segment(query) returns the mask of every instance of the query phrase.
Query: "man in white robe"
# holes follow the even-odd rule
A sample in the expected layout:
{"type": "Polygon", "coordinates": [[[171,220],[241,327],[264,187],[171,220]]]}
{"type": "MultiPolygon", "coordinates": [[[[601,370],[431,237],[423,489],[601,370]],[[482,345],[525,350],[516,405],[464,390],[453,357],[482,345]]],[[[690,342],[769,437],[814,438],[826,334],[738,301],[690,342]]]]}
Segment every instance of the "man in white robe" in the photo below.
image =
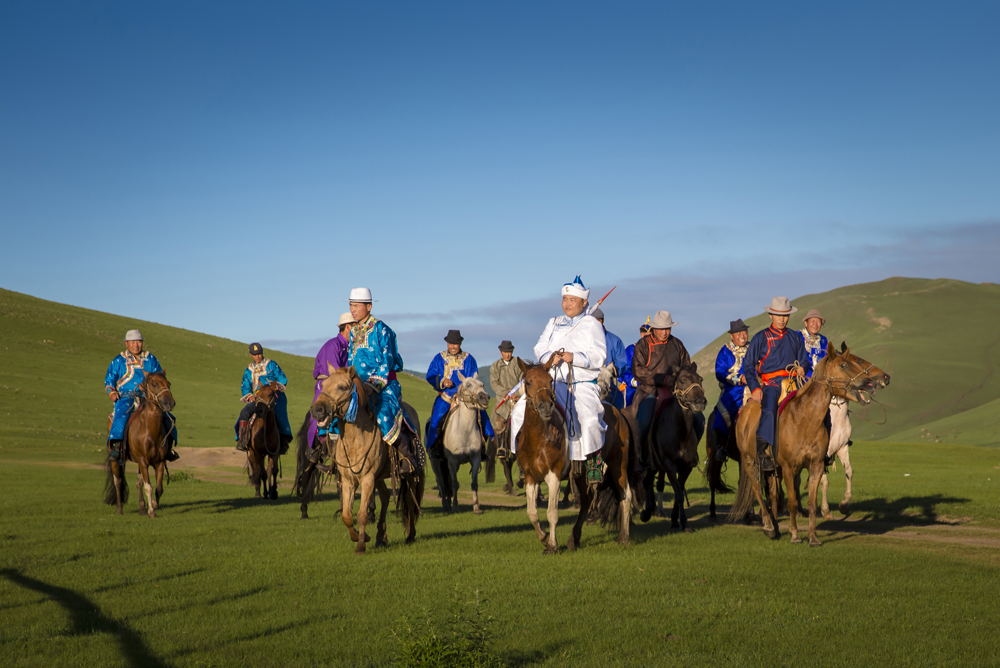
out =
{"type": "MultiPolygon", "coordinates": [[[[603,421],[603,409],[596,380],[607,357],[606,339],[603,327],[597,319],[587,313],[589,292],[578,275],[574,282],[564,285],[561,292],[564,315],[550,319],[534,347],[534,353],[539,363],[544,363],[553,357],[556,361],[549,372],[555,381],[554,388],[557,401],[565,410],[568,420],[573,419],[570,428],[570,453],[572,461],[588,461],[588,479],[600,482],[603,465],[600,457],[606,425],[603,421]]],[[[526,401],[519,401],[511,412],[511,447],[516,453],[516,439],[524,419],[526,401]]]]}

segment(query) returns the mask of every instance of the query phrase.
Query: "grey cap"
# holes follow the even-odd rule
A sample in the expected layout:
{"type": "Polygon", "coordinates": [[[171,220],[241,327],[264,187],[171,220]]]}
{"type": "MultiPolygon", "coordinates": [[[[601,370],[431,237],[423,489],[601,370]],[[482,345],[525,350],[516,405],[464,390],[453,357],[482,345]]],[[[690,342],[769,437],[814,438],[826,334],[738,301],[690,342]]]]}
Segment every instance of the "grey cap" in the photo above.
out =
{"type": "Polygon", "coordinates": [[[125,336],[125,341],[144,341],[143,337],[141,333],[138,329],[131,329],[133,330],[128,330],[125,336]]]}
{"type": "Polygon", "coordinates": [[[604,313],[600,307],[596,307],[592,313],[593,317],[599,320],[604,320],[604,313]]]}

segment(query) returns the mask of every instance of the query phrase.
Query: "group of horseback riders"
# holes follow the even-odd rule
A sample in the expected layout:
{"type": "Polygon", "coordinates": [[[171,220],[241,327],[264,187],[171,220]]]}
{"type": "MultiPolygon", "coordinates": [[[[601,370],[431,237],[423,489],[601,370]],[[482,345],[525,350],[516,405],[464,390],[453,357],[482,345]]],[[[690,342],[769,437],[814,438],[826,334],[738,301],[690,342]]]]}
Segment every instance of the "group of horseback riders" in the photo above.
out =
{"type": "MultiPolygon", "coordinates": [[[[660,404],[672,396],[678,373],[693,364],[683,342],[671,333],[676,324],[669,311],[658,311],[639,326],[639,341],[626,347],[620,338],[605,328],[603,311],[589,304],[590,291],[578,277],[560,288],[562,314],[549,319],[532,352],[539,363],[553,362],[550,370],[557,400],[567,418],[570,459],[586,463],[588,480],[600,483],[604,464],[600,456],[606,428],[601,394],[596,381],[604,366],[613,365],[615,381],[606,400],[619,409],[630,408],[644,440],[660,404]]],[[[826,321],[815,308],[807,312],[801,332],[786,329],[790,316],[798,310],[784,297],[775,297],[766,310],[772,324],[749,339],[747,326],[740,318],[730,323],[729,338],[716,357],[716,375],[721,391],[714,429],[728,432],[746,400],[761,402],[761,417],[757,432],[758,457],[764,472],[775,469],[767,448],[773,445],[781,381],[791,375],[806,376],[826,353],[827,341],[820,331],[826,321]]],[[[410,425],[401,404],[401,388],[396,376],[403,368],[393,329],[371,314],[373,302],[369,288],[353,288],[347,300],[350,311],[340,317],[338,334],[321,347],[314,366],[315,402],[330,368],[354,367],[361,381],[365,397],[354,395],[344,417],[347,421],[361,400],[369,403],[385,442],[397,450],[400,476],[410,476],[423,467],[415,451],[420,442],[416,425],[410,425]]],[[[125,337],[126,350],[112,360],[105,378],[106,392],[115,405],[108,443],[110,460],[121,461],[126,422],[141,397],[141,387],[146,374],[163,371],[154,355],[143,350],[143,338],[139,330],[130,330],[125,337]]],[[[481,409],[479,420],[483,442],[509,429],[510,456],[517,452],[517,436],[524,419],[523,372],[509,339],[499,344],[500,358],[490,366],[490,384],[499,404],[490,416],[481,409]]],[[[440,439],[440,426],[453,404],[462,378],[478,374],[477,360],[461,348],[463,338],[459,330],[450,330],[444,339],[448,348],[434,356],[425,378],[438,394],[423,439],[434,466],[440,439]]],[[[261,343],[249,345],[250,362],[243,374],[240,399],[246,403],[235,426],[237,449],[246,451],[250,424],[260,409],[254,397],[264,384],[273,386],[278,394],[274,407],[283,455],[292,439],[285,394],[287,378],[276,361],[265,358],[261,343]]],[[[336,419],[322,427],[311,416],[308,434],[309,459],[319,463],[331,438],[336,439],[342,427],[336,419]]],[[[175,461],[176,430],[171,417],[168,461],[175,461]]],[[[705,429],[705,417],[699,412],[694,423],[699,440],[705,429]]],[[[728,454],[721,448],[716,455],[722,459],[728,454]]]]}

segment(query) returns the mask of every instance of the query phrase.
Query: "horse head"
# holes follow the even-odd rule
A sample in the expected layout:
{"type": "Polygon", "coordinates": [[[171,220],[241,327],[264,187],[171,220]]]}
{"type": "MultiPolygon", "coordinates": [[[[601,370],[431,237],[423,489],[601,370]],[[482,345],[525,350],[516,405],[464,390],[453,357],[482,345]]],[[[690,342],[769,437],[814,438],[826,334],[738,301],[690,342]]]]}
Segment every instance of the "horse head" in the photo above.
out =
{"type": "Polygon", "coordinates": [[[864,360],[851,354],[848,348],[844,346],[842,351],[838,352],[831,342],[827,349],[827,355],[819,362],[814,370],[812,380],[827,385],[834,396],[841,397],[864,405],[871,404],[870,394],[879,386],[867,375],[874,367],[864,360]]]}
{"type": "Polygon", "coordinates": [[[171,411],[175,406],[175,401],[170,391],[171,384],[167,379],[164,372],[156,372],[147,374],[143,382],[143,394],[165,412],[171,411]]]}
{"type": "Polygon", "coordinates": [[[278,384],[272,381],[266,385],[262,385],[255,394],[256,400],[258,404],[264,404],[269,408],[273,408],[277,401],[277,394],[278,384]]]}
{"type": "Polygon", "coordinates": [[[702,385],[703,377],[697,373],[697,366],[695,362],[691,362],[688,366],[682,367],[678,373],[674,386],[674,396],[682,407],[696,413],[702,413],[707,406],[707,399],[702,385]]]}
{"type": "Polygon", "coordinates": [[[873,392],[886,387],[890,381],[890,375],[886,372],[872,364],[850,353],[848,348],[846,342],[842,342],[841,347],[841,353],[849,355],[853,359],[869,368],[866,374],[873,383],[877,386],[873,392]]]}
{"type": "MultiPolygon", "coordinates": [[[[354,367],[336,368],[328,363],[328,376],[322,380],[321,391],[310,408],[310,413],[320,426],[327,427],[334,418],[344,417],[352,399],[352,394],[360,382],[354,367]]],[[[360,394],[359,399],[364,398],[360,394]]]]}
{"type": "Polygon", "coordinates": [[[527,403],[547,425],[555,409],[555,397],[552,379],[549,373],[552,363],[552,357],[543,365],[530,364],[518,358],[518,362],[524,375],[523,386],[527,403]]]}
{"type": "Polygon", "coordinates": [[[458,376],[461,382],[461,384],[456,394],[457,399],[476,409],[485,410],[488,406],[490,397],[485,389],[482,381],[478,379],[478,371],[472,377],[467,377],[458,371],[458,376]]]}

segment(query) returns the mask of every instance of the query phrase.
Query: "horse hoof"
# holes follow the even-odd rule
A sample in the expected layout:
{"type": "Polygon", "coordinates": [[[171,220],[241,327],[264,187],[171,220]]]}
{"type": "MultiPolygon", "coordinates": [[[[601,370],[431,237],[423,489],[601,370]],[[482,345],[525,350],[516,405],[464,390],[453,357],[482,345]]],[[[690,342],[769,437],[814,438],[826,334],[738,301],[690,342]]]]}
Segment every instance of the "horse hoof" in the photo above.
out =
{"type": "Polygon", "coordinates": [[[415,542],[415,538],[414,536],[410,536],[405,539],[404,544],[406,545],[410,545],[414,543],[415,542]]]}
{"type": "Polygon", "coordinates": [[[693,529],[688,527],[684,527],[683,530],[684,533],[693,534],[694,532],[694,530],[693,529]]]}
{"type": "Polygon", "coordinates": [[[765,536],[766,536],[771,539],[775,539],[777,536],[777,532],[773,529],[769,529],[765,528],[764,531],[765,536]]]}
{"type": "Polygon", "coordinates": [[[359,548],[354,551],[355,556],[361,556],[365,554],[366,553],[365,549],[364,549],[359,548]]]}
{"type": "Polygon", "coordinates": [[[278,495],[276,490],[272,490],[272,492],[270,494],[270,499],[272,500],[276,500],[278,497],[278,495]]]}
{"type": "Polygon", "coordinates": [[[571,538],[567,541],[567,549],[570,551],[575,551],[577,547],[576,541],[575,541],[573,537],[569,537],[571,538]]]}
{"type": "Polygon", "coordinates": [[[309,519],[307,513],[303,512],[301,515],[301,519],[304,520],[305,520],[309,519]]]}
{"type": "Polygon", "coordinates": [[[388,546],[388,542],[385,540],[378,541],[378,539],[375,544],[376,549],[377,548],[386,547],[388,546]]]}
{"type": "Polygon", "coordinates": [[[846,516],[850,514],[850,503],[840,503],[838,507],[841,513],[846,516]]]}
{"type": "Polygon", "coordinates": [[[809,547],[813,548],[816,547],[821,547],[822,543],[816,539],[810,539],[809,543],[809,547]]]}
{"type": "Polygon", "coordinates": [[[546,547],[543,551],[543,555],[553,555],[557,554],[557,548],[554,548],[550,546],[551,547],[546,547]]]}
{"type": "Polygon", "coordinates": [[[822,515],[823,520],[833,520],[834,518],[832,514],[832,513],[827,512],[822,515]]]}
{"type": "Polygon", "coordinates": [[[478,506],[473,509],[473,513],[477,515],[482,515],[483,513],[482,509],[478,506]]]}
{"type": "Polygon", "coordinates": [[[801,538],[797,537],[792,537],[790,542],[792,543],[790,544],[801,544],[802,542],[801,538]]]}
{"type": "Polygon", "coordinates": [[[640,514],[640,518],[641,522],[645,523],[649,521],[651,517],[651,513],[649,511],[643,510],[640,514]]]}
{"type": "Polygon", "coordinates": [[[503,491],[508,494],[510,494],[513,492],[511,484],[508,483],[503,486],[503,491]]]}

